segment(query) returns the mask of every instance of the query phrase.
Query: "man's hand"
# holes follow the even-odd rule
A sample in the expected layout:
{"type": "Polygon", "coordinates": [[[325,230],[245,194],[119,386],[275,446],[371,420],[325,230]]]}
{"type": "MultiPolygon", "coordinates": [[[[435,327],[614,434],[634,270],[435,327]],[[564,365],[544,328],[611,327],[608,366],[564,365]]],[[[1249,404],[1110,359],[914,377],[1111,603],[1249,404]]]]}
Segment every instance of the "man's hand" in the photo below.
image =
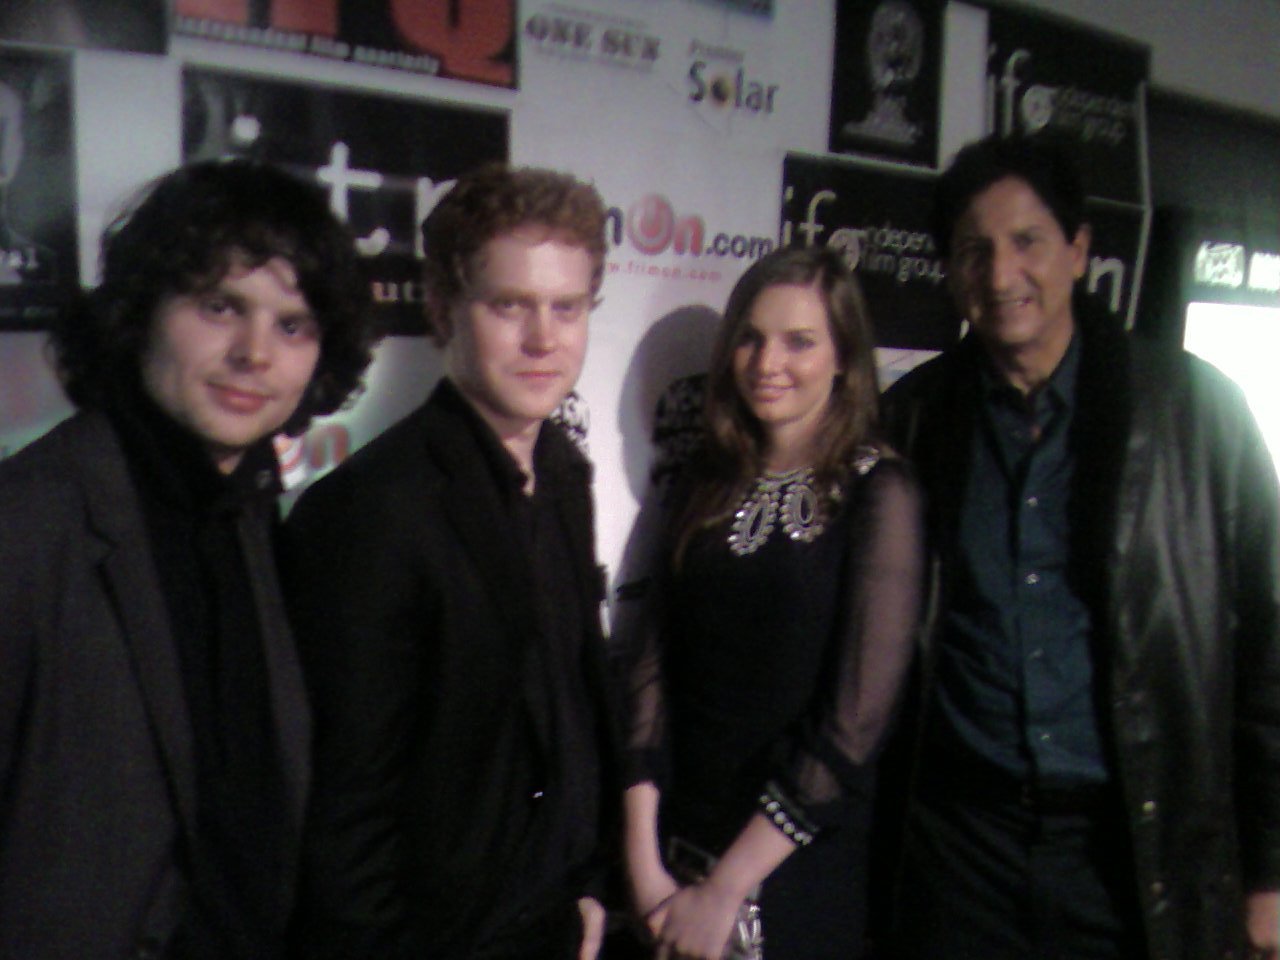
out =
{"type": "Polygon", "coordinates": [[[596,960],[602,944],[605,925],[606,911],[599,901],[591,897],[581,897],[577,902],[582,922],[583,936],[577,960],[596,960]]]}
{"type": "Polygon", "coordinates": [[[1265,891],[1248,894],[1246,898],[1246,925],[1253,957],[1257,960],[1277,960],[1280,956],[1280,891],[1265,891]]]}

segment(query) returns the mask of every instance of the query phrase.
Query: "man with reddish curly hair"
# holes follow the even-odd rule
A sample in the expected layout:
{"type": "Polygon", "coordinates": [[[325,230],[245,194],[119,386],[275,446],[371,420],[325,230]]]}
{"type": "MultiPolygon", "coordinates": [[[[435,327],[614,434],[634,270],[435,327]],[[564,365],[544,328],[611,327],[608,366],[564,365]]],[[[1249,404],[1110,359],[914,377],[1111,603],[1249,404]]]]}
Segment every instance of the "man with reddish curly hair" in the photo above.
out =
{"type": "Polygon", "coordinates": [[[304,909],[298,924],[301,953],[312,958],[591,958],[597,953],[604,920],[599,894],[606,838],[615,831],[614,739],[598,611],[604,585],[594,557],[589,465],[558,425],[546,421],[574,386],[585,358],[588,322],[603,276],[605,211],[596,190],[560,172],[488,166],[461,178],[425,222],[427,323],[445,357],[446,375],[423,406],[307,491],[290,518],[290,592],[317,717],[317,780],[304,856],[304,909]]]}

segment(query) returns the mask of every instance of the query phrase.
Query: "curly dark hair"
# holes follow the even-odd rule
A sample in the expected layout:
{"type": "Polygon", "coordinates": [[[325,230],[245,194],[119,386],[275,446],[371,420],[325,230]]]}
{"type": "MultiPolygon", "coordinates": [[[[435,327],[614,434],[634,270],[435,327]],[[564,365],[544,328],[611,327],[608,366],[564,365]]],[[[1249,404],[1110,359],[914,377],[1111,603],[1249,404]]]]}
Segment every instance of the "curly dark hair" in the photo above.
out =
{"type": "Polygon", "coordinates": [[[283,428],[294,436],[304,431],[312,417],[333,412],[359,390],[375,341],[368,280],[363,276],[349,231],[330,211],[321,190],[279,169],[258,162],[233,160],[200,162],[181,167],[151,183],[103,232],[100,259],[101,281],[52,332],[51,344],[62,387],[71,401],[82,409],[101,406],[122,388],[138,383],[142,355],[150,340],[154,317],[163,299],[214,287],[236,262],[255,268],[278,256],[290,262],[321,331],[321,353],[304,399],[283,428]]]}
{"type": "Polygon", "coordinates": [[[591,294],[597,294],[603,280],[606,249],[605,233],[606,209],[596,188],[562,172],[537,168],[513,168],[501,163],[489,163],[463,175],[433,209],[422,225],[425,254],[424,275],[427,327],[438,343],[442,337],[439,319],[466,291],[477,254],[493,237],[530,225],[546,229],[550,235],[586,249],[592,261],[591,294]]]}

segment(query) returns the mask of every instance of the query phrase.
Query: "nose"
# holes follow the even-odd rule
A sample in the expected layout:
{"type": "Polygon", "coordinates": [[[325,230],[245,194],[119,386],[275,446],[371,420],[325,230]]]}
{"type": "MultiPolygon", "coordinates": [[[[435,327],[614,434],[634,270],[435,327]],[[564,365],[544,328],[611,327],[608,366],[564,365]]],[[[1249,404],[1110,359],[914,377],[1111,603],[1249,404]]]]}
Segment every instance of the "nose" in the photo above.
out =
{"type": "Polygon", "coordinates": [[[1018,270],[1017,259],[1014,251],[1010,246],[1003,244],[996,244],[990,253],[987,266],[988,280],[992,289],[997,291],[1009,289],[1016,281],[1018,270]]]}
{"type": "Polygon", "coordinates": [[[524,339],[524,348],[528,353],[536,355],[546,355],[554,350],[556,343],[556,334],[555,319],[551,314],[551,308],[544,304],[539,304],[531,310],[525,324],[524,339]]]}
{"type": "Polygon", "coordinates": [[[271,346],[270,341],[271,319],[255,315],[242,318],[235,328],[229,351],[229,360],[235,367],[251,369],[269,366],[271,358],[271,346]]]}
{"type": "Polygon", "coordinates": [[[753,366],[757,375],[763,377],[768,377],[780,371],[782,364],[782,352],[778,345],[771,341],[765,341],[757,347],[752,358],[753,366]]]}

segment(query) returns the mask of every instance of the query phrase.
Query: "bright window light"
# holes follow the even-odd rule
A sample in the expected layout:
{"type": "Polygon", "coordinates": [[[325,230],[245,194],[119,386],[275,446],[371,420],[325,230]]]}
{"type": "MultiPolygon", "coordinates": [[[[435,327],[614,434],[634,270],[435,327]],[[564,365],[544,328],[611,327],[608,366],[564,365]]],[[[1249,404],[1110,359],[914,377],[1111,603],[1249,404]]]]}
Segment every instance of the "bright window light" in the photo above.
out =
{"type": "Polygon", "coordinates": [[[1191,302],[1187,309],[1184,343],[1186,349],[1211,363],[1237,382],[1245,393],[1275,463],[1280,465],[1280,381],[1276,369],[1276,358],[1280,356],[1280,309],[1199,302],[1191,302]]]}

